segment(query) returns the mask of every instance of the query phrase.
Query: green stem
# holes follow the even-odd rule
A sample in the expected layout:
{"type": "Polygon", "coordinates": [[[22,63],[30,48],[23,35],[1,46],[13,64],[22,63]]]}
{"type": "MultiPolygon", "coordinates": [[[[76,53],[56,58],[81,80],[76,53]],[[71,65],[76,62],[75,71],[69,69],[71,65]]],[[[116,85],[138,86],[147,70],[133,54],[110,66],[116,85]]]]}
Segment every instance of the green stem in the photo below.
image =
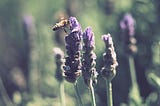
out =
{"type": "Polygon", "coordinates": [[[107,106],[113,106],[112,92],[112,85],[110,80],[106,80],[106,84],[107,98],[107,106]]]}
{"type": "Polygon", "coordinates": [[[159,65],[160,63],[160,40],[158,44],[159,46],[159,65]]]}
{"type": "Polygon", "coordinates": [[[79,92],[77,82],[74,83],[74,88],[76,92],[77,99],[79,103],[79,106],[83,106],[83,105],[79,92]]]}
{"type": "Polygon", "coordinates": [[[157,106],[160,104],[160,91],[157,91],[158,95],[157,102],[157,106]]]}
{"type": "Polygon", "coordinates": [[[137,81],[135,69],[135,65],[134,60],[132,56],[129,56],[129,61],[130,73],[131,79],[132,87],[135,86],[139,85],[137,83],[137,81]]]}
{"type": "Polygon", "coordinates": [[[95,96],[94,93],[94,89],[92,83],[92,79],[90,82],[90,87],[89,85],[91,96],[92,102],[92,106],[96,106],[95,96]]]}
{"type": "Polygon", "coordinates": [[[64,83],[62,82],[59,83],[60,91],[60,96],[61,106],[65,106],[65,98],[64,87],[64,83]]]}
{"type": "Polygon", "coordinates": [[[140,103],[141,103],[142,100],[141,99],[139,90],[137,80],[135,66],[134,60],[132,56],[130,56],[128,57],[129,61],[130,72],[131,80],[131,87],[130,96],[132,100],[135,100],[135,102],[140,103]]]}
{"type": "Polygon", "coordinates": [[[0,93],[2,97],[2,99],[3,99],[5,104],[7,105],[5,106],[15,106],[15,105],[10,99],[5,88],[2,80],[0,76],[0,93]]]}

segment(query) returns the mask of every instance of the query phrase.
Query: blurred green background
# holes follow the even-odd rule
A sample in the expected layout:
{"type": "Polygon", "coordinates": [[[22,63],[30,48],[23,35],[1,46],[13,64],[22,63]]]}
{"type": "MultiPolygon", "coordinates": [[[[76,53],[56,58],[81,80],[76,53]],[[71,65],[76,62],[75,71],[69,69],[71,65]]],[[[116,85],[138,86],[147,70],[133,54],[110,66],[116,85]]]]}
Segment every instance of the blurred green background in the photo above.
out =
{"type": "MultiPolygon", "coordinates": [[[[128,63],[122,45],[121,32],[119,24],[125,13],[131,13],[136,21],[136,31],[135,36],[137,40],[138,53],[134,55],[140,92],[143,99],[147,98],[150,93],[156,91],[155,87],[150,84],[147,79],[147,73],[151,72],[160,75],[160,47],[159,43],[160,39],[160,11],[160,0],[26,0],[0,0],[0,106],[12,106],[13,103],[18,106],[60,106],[58,82],[55,78],[55,65],[54,56],[52,50],[53,47],[61,47],[65,52],[64,39],[65,33],[61,31],[57,32],[52,32],[52,27],[62,16],[66,17],[75,16],[81,24],[83,31],[87,26],[91,26],[95,35],[97,60],[97,70],[100,70],[102,61],[102,54],[104,51],[104,45],[101,39],[101,35],[109,33],[112,35],[119,64],[116,77],[113,80],[113,96],[114,106],[118,106],[122,103],[127,103],[128,94],[131,82],[130,79],[128,63]]],[[[103,79],[99,77],[99,81],[95,88],[97,106],[106,106],[106,93],[103,79]]],[[[78,106],[76,102],[75,95],[72,84],[65,82],[66,106],[78,106]]],[[[90,106],[90,98],[88,89],[84,84],[81,77],[78,82],[81,96],[85,106],[90,106]]]]}

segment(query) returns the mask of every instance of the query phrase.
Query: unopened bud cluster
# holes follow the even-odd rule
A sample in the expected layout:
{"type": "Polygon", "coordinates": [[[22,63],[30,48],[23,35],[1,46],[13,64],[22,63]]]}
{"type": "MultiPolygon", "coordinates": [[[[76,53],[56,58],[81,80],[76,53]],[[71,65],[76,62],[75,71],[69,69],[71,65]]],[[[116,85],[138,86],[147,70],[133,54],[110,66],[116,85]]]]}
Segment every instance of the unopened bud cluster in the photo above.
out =
{"type": "Polygon", "coordinates": [[[102,38],[105,43],[105,45],[106,49],[104,54],[103,55],[104,66],[101,71],[102,76],[106,79],[108,80],[112,80],[116,74],[116,68],[118,65],[117,58],[116,60],[116,55],[113,44],[112,37],[111,38],[110,34],[106,35],[103,35],[102,38]]]}
{"type": "Polygon", "coordinates": [[[70,28],[71,32],[65,37],[66,47],[66,52],[68,56],[65,58],[66,62],[65,60],[64,72],[64,76],[67,81],[73,83],[75,83],[77,79],[81,74],[81,66],[82,68],[81,59],[81,51],[82,47],[81,42],[81,35],[82,37],[81,27],[79,23],[78,22],[75,17],[71,17],[69,18],[70,24],[70,28]]]}
{"type": "MultiPolygon", "coordinates": [[[[64,71],[63,72],[63,77],[69,82],[74,83],[76,82],[78,77],[82,74],[85,83],[88,87],[96,83],[97,81],[97,76],[98,74],[95,67],[96,65],[96,55],[94,51],[95,47],[95,43],[94,34],[91,27],[87,27],[85,31],[82,34],[82,30],[81,27],[79,23],[75,17],[70,17],[69,20],[69,31],[68,35],[65,36],[66,49],[66,53],[67,55],[65,58],[65,63],[63,67],[64,71]],[[82,51],[82,47],[83,45],[83,49],[82,51]],[[83,39],[83,43],[82,41],[83,39]]],[[[116,68],[118,65],[116,58],[116,54],[114,50],[112,38],[109,34],[107,35],[103,35],[102,38],[105,43],[106,49],[104,55],[103,53],[104,60],[103,58],[104,64],[104,65],[101,71],[102,76],[106,78],[111,80],[116,74],[116,68]]],[[[57,60],[56,64],[58,65],[62,65],[62,63],[61,62],[57,60]]],[[[56,58],[61,60],[60,58],[63,56],[59,55],[59,57],[57,56],[56,58]]],[[[61,70],[60,74],[62,72],[61,70]]],[[[58,73],[57,76],[59,75],[58,73]]]]}
{"type": "Polygon", "coordinates": [[[84,41],[83,49],[84,53],[83,51],[83,56],[82,65],[83,65],[82,69],[82,73],[84,80],[85,83],[88,87],[91,84],[93,84],[97,82],[97,77],[98,73],[96,71],[96,67],[95,69],[96,61],[95,63],[96,57],[96,55],[94,51],[95,47],[94,34],[92,31],[91,27],[87,27],[83,34],[83,43],[84,41]]]}
{"type": "Polygon", "coordinates": [[[63,81],[63,67],[62,67],[64,64],[64,55],[63,51],[59,48],[54,48],[53,50],[55,57],[55,59],[56,63],[55,61],[56,65],[56,71],[55,76],[58,81],[61,82],[63,81]]]}

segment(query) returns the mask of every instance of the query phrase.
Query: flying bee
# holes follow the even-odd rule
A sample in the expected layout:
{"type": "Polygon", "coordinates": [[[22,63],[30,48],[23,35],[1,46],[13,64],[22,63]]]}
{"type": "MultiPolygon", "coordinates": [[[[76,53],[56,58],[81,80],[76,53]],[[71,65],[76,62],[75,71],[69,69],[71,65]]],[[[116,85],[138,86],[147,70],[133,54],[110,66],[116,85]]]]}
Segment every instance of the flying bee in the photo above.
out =
{"type": "Polygon", "coordinates": [[[65,28],[69,28],[70,24],[70,21],[67,19],[61,19],[60,22],[56,23],[57,24],[53,26],[52,29],[54,31],[61,29],[63,29],[67,34],[67,29],[65,28]]]}

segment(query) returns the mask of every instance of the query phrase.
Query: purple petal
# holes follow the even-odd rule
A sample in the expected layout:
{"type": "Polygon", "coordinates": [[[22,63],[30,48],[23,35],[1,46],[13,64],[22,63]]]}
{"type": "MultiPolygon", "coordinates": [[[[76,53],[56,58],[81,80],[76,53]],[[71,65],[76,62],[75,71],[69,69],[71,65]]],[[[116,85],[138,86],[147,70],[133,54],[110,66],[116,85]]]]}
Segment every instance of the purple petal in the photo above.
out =
{"type": "Polygon", "coordinates": [[[112,38],[110,34],[106,34],[108,35],[102,35],[102,40],[107,44],[112,44],[113,43],[112,38]]]}
{"type": "Polygon", "coordinates": [[[33,20],[32,16],[28,15],[27,15],[23,17],[23,23],[27,26],[29,27],[32,26],[33,22],[33,20]]]}
{"type": "Polygon", "coordinates": [[[127,13],[127,15],[126,13],[124,17],[120,22],[120,26],[122,30],[128,30],[129,35],[132,35],[130,36],[134,35],[135,25],[136,22],[135,21],[131,14],[127,13]]]}
{"type": "Polygon", "coordinates": [[[75,17],[71,17],[69,18],[70,24],[70,26],[71,32],[80,31],[81,31],[81,27],[79,23],[75,17]]]}

